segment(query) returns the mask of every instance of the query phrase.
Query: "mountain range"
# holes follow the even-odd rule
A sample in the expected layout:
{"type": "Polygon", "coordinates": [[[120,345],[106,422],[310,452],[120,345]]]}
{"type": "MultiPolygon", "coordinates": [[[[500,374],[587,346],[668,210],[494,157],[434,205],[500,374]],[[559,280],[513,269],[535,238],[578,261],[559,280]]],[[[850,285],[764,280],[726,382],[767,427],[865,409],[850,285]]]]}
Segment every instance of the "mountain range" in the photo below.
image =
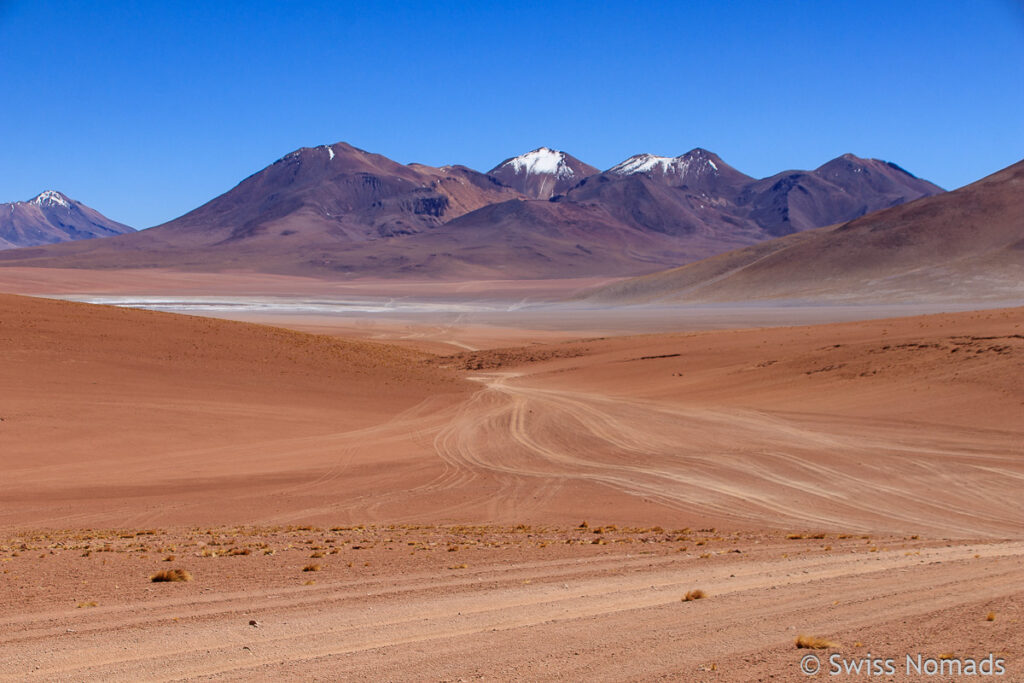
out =
{"type": "Polygon", "coordinates": [[[147,230],[108,239],[5,251],[0,256],[0,264],[116,268],[167,267],[210,271],[241,270],[334,277],[481,277],[515,278],[637,275],[687,263],[783,235],[853,220],[871,212],[940,193],[942,189],[887,162],[844,155],[810,171],[788,171],[758,180],[742,173],[708,150],[696,149],[675,158],[638,154],[602,172],[566,153],[544,147],[506,160],[485,174],[462,166],[405,165],[344,143],[296,150],[239,183],[236,187],[179,218],[147,230]]]}
{"type": "Polygon", "coordinates": [[[47,190],[28,201],[0,204],[0,249],[10,249],[20,247],[52,244],[61,242],[111,236],[136,232],[133,228],[111,220],[81,203],[57,191],[47,190]]]}
{"type": "Polygon", "coordinates": [[[1019,302],[1024,293],[1024,160],[964,187],[866,215],[837,226],[804,231],[666,271],[616,282],[588,294],[583,298],[602,303],[696,303],[763,300],[868,301],[978,301],[1019,302]]]}

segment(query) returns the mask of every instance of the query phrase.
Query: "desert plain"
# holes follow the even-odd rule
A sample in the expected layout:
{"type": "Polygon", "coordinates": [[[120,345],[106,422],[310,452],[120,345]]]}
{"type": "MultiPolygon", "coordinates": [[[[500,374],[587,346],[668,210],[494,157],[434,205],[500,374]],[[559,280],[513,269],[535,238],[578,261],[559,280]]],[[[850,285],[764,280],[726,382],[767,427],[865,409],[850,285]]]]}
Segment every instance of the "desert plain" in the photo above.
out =
{"type": "Polygon", "coordinates": [[[496,285],[394,285],[382,300],[419,303],[390,314],[193,305],[199,295],[237,304],[284,292],[283,300],[328,302],[382,292],[381,283],[339,287],[261,276],[147,274],[4,269],[0,305],[0,597],[0,680],[638,680],[735,681],[802,680],[801,657],[814,652],[828,673],[828,656],[894,658],[904,681],[903,657],[1005,659],[1006,681],[1024,676],[1024,497],[1024,308],[784,306],[646,309],[624,316],[566,302],[595,281],[496,285]],[[177,313],[81,303],[104,300],[176,306],[177,313]],[[795,648],[798,635],[828,640],[822,651],[795,648]],[[152,581],[159,572],[181,569],[188,581],[152,581]]]}

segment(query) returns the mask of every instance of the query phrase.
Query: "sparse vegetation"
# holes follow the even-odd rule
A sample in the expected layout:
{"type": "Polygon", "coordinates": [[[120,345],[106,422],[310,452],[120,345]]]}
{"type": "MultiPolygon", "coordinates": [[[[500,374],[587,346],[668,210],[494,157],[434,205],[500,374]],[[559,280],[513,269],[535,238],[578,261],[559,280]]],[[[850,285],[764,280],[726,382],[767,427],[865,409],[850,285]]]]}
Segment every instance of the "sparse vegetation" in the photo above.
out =
{"type": "Polygon", "coordinates": [[[825,649],[838,647],[837,643],[828,640],[820,637],[804,635],[798,635],[795,641],[795,646],[800,649],[825,649]]]}
{"type": "Polygon", "coordinates": [[[321,565],[316,563],[312,563],[305,565],[302,569],[303,572],[317,572],[321,570],[321,565]]]}
{"type": "Polygon", "coordinates": [[[698,600],[702,599],[706,597],[705,591],[699,589],[695,589],[687,592],[681,601],[685,602],[698,600]]]}
{"type": "Polygon", "coordinates": [[[161,571],[154,574],[150,577],[150,582],[188,582],[193,580],[191,573],[184,569],[176,568],[174,569],[161,571]]]}
{"type": "Polygon", "coordinates": [[[996,618],[996,616],[995,612],[989,612],[986,616],[986,621],[993,622],[996,618]]]}

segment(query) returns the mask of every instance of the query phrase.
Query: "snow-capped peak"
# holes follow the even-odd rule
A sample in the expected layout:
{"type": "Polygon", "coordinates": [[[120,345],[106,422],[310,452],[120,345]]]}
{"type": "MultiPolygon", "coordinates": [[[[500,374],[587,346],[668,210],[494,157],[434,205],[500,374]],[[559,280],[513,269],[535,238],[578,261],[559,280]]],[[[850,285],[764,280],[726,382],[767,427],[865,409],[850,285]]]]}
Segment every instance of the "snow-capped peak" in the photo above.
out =
{"type": "Polygon", "coordinates": [[[542,147],[509,160],[503,165],[510,167],[516,174],[537,175],[553,175],[559,178],[573,177],[574,173],[567,163],[563,152],[550,149],[546,147],[542,147]]]}
{"type": "Polygon", "coordinates": [[[30,201],[30,203],[39,206],[51,206],[58,205],[66,208],[70,208],[70,203],[67,197],[58,191],[48,190],[41,193],[30,201]]]}
{"type": "Polygon", "coordinates": [[[608,172],[620,175],[630,175],[638,173],[644,173],[659,170],[665,173],[673,164],[678,158],[659,156],[648,154],[639,154],[631,157],[611,168],[608,172]]]}
{"type": "Polygon", "coordinates": [[[668,157],[649,154],[639,154],[631,157],[611,168],[608,172],[623,176],[641,173],[659,172],[665,175],[684,176],[687,172],[700,173],[718,173],[718,167],[712,159],[710,153],[698,148],[687,153],[676,157],[668,157]]]}

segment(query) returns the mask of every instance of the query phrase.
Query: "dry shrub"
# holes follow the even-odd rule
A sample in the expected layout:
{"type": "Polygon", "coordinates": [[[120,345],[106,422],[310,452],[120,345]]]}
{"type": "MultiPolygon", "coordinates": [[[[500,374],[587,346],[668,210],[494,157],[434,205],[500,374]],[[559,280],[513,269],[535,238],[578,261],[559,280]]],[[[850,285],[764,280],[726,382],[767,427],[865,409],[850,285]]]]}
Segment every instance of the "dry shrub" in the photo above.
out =
{"type": "Polygon", "coordinates": [[[175,569],[160,571],[150,577],[151,582],[187,582],[192,581],[192,575],[187,570],[176,568],[175,569]]]}
{"type": "Polygon", "coordinates": [[[95,601],[84,602],[78,603],[77,608],[88,608],[97,607],[98,603],[95,601]]]}
{"type": "Polygon", "coordinates": [[[986,620],[990,622],[994,621],[997,615],[993,612],[989,612],[986,616],[986,620]]]}
{"type": "Polygon", "coordinates": [[[321,570],[321,564],[312,563],[305,565],[302,569],[303,572],[316,572],[321,570]]]}
{"type": "Polygon", "coordinates": [[[799,635],[795,640],[795,647],[805,649],[824,649],[838,647],[838,644],[823,638],[813,636],[799,635]]]}
{"type": "Polygon", "coordinates": [[[168,555],[162,560],[165,562],[171,562],[175,561],[176,557],[175,555],[168,555]]]}
{"type": "Polygon", "coordinates": [[[706,597],[706,593],[700,589],[695,589],[687,592],[681,600],[685,602],[688,601],[700,600],[706,597]]]}

